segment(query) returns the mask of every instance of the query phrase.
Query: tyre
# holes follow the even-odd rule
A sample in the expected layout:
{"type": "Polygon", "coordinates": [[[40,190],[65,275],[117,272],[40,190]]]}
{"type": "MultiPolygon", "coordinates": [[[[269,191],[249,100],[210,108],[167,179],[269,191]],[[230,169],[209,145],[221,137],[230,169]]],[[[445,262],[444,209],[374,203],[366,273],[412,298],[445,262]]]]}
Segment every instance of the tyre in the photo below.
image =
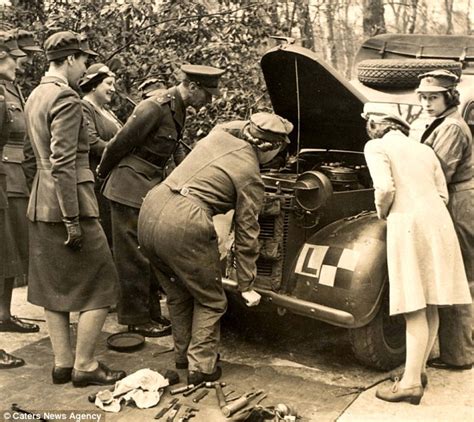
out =
{"type": "Polygon", "coordinates": [[[406,346],[405,341],[405,322],[402,315],[398,315],[394,317],[389,317],[389,311],[388,294],[386,294],[382,304],[377,314],[371,322],[365,326],[350,330],[350,339],[353,352],[357,360],[366,366],[381,370],[391,370],[403,363],[405,359],[406,346]]]}
{"type": "Polygon", "coordinates": [[[418,75],[436,69],[441,69],[448,70],[460,77],[462,70],[462,66],[459,62],[448,60],[436,60],[414,59],[403,60],[393,59],[374,59],[372,60],[365,60],[360,62],[357,67],[357,75],[360,82],[370,87],[392,89],[409,89],[416,88],[419,83],[418,75]]]}

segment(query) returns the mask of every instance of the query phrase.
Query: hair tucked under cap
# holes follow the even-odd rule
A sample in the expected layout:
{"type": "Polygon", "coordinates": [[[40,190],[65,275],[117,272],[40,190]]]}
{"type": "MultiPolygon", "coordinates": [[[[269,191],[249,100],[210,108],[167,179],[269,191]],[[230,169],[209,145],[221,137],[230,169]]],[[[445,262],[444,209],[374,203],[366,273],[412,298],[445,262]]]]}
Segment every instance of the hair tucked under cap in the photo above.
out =
{"type": "Polygon", "coordinates": [[[250,116],[249,122],[244,129],[243,133],[247,141],[255,146],[262,151],[269,151],[278,148],[284,143],[290,143],[289,139],[287,135],[293,130],[293,124],[286,119],[278,115],[266,112],[260,112],[250,116]]]}

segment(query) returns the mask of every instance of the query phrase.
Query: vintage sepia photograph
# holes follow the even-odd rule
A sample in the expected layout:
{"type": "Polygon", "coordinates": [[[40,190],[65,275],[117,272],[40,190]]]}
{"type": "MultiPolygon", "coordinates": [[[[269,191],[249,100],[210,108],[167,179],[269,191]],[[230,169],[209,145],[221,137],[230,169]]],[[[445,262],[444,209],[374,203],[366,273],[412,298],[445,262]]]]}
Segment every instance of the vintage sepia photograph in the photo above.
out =
{"type": "Polygon", "coordinates": [[[0,422],[20,421],[307,422],[466,422],[474,420],[473,334],[474,256],[474,191],[473,168],[474,99],[474,0],[0,0],[0,422]]]}

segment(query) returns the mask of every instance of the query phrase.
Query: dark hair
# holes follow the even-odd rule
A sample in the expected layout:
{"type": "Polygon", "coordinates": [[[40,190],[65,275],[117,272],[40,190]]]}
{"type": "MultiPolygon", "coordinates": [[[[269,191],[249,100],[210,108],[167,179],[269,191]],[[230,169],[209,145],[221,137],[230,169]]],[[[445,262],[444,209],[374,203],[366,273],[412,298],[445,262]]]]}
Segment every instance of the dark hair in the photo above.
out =
{"type": "Polygon", "coordinates": [[[105,73],[102,73],[97,75],[92,79],[86,83],[80,86],[81,91],[85,94],[86,94],[90,92],[100,84],[105,79],[110,76],[111,75],[109,75],[105,73]]]}
{"type": "Polygon", "coordinates": [[[447,91],[444,91],[443,94],[447,108],[448,108],[459,105],[460,103],[460,94],[458,90],[454,88],[452,88],[447,91]]]}
{"type": "MultiPolygon", "coordinates": [[[[51,60],[50,63],[54,63],[57,66],[61,66],[66,60],[69,56],[65,56],[54,60],[51,60]]],[[[88,55],[85,53],[80,51],[73,54],[70,55],[73,55],[76,59],[78,58],[82,55],[88,55]]]]}

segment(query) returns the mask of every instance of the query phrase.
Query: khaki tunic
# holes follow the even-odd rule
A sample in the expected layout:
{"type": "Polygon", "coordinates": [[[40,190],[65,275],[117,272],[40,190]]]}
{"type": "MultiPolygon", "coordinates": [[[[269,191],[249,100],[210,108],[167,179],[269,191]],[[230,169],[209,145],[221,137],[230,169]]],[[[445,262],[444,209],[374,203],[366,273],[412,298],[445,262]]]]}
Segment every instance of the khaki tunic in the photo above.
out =
{"type": "Polygon", "coordinates": [[[25,105],[27,131],[36,157],[37,170],[33,183],[28,210],[30,222],[30,258],[28,300],[32,303],[51,310],[66,312],[94,309],[110,306],[116,302],[116,286],[117,276],[105,235],[98,221],[98,207],[94,192],[94,178],[89,166],[89,143],[79,95],[60,78],[53,76],[45,76],[31,94],[25,105]],[[79,251],[74,251],[63,244],[68,235],[62,221],[63,217],[73,218],[79,215],[83,237],[83,248],[79,251]]]}

